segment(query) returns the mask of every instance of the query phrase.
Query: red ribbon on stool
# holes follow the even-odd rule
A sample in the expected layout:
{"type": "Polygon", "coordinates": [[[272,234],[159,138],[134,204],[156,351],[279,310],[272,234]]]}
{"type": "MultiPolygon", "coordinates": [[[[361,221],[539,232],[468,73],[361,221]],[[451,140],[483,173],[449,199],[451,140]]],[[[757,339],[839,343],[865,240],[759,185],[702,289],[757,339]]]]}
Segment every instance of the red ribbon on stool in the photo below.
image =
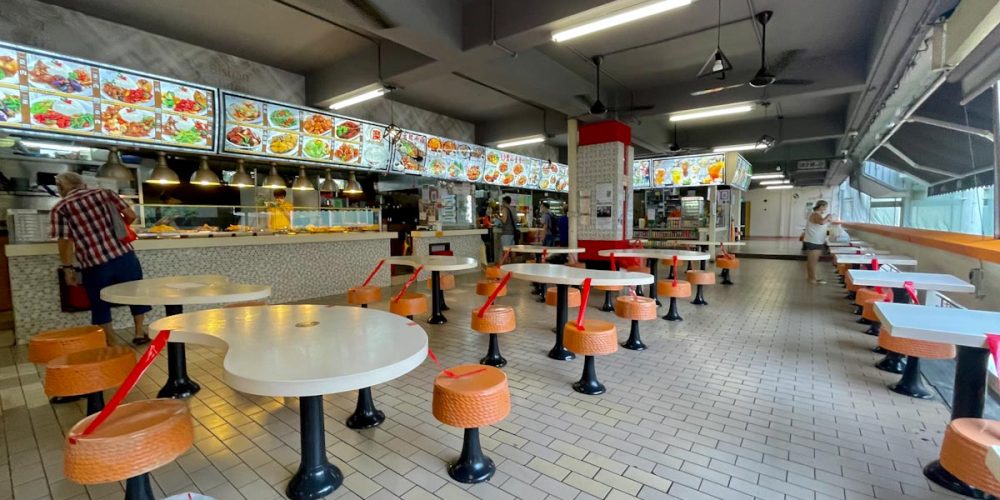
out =
{"type": "Polygon", "coordinates": [[[543,248],[541,256],[542,263],[546,262],[548,253],[548,249],[547,248],[543,248]]]}
{"type": "Polygon", "coordinates": [[[396,297],[393,298],[393,302],[398,302],[411,284],[415,281],[421,271],[422,271],[423,267],[422,265],[417,267],[410,279],[407,282],[396,297]]]}
{"type": "Polygon", "coordinates": [[[674,255],[672,258],[673,278],[672,287],[677,287],[678,281],[677,277],[679,273],[678,268],[678,256],[674,255]]]}
{"type": "Polygon", "coordinates": [[[583,288],[581,301],[576,326],[579,331],[584,331],[584,321],[591,285],[591,278],[586,278],[583,283],[583,288]]]}
{"type": "Polygon", "coordinates": [[[610,262],[611,270],[613,271],[617,271],[617,266],[615,254],[612,252],[610,255],[610,262]]]}
{"type": "Polygon", "coordinates": [[[995,367],[996,367],[1000,373],[1000,334],[990,333],[986,333],[985,335],[988,347],[991,353],[995,367]]]}
{"type": "Polygon", "coordinates": [[[428,355],[437,366],[442,369],[442,373],[446,376],[453,379],[457,379],[466,377],[480,373],[486,371],[486,367],[481,369],[472,371],[461,375],[457,375],[453,372],[444,368],[432,350],[428,346],[428,355]]]}
{"type": "Polygon", "coordinates": [[[498,286],[494,291],[488,298],[484,304],[478,312],[478,317],[482,318],[487,310],[507,284],[511,278],[512,273],[508,272],[502,279],[498,286]]]}
{"type": "Polygon", "coordinates": [[[919,300],[916,292],[914,283],[911,281],[905,281],[903,285],[913,304],[920,305],[920,301],[919,300]]]}
{"type": "Polygon", "coordinates": [[[382,267],[384,265],[385,259],[381,259],[377,265],[367,278],[362,285],[362,287],[367,286],[374,277],[379,271],[382,267]]]}

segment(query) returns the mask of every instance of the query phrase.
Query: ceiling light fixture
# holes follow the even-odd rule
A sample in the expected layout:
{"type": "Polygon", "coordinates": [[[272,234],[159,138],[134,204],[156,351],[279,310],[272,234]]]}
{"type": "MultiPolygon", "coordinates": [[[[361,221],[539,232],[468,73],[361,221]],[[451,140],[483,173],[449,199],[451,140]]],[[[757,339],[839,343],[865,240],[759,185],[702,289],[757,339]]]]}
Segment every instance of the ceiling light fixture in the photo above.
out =
{"type": "Polygon", "coordinates": [[[344,189],[343,188],[343,193],[348,194],[353,194],[362,193],[363,190],[360,184],[357,180],[354,172],[351,172],[349,179],[344,189]]]}
{"type": "Polygon", "coordinates": [[[361,93],[335,102],[329,106],[330,109],[337,110],[382,96],[394,90],[393,87],[382,85],[379,88],[361,93]]]}
{"type": "Polygon", "coordinates": [[[286,187],[286,181],[278,174],[275,163],[271,163],[269,174],[264,179],[261,187],[269,189],[277,189],[286,187]]]}
{"type": "Polygon", "coordinates": [[[195,171],[190,180],[191,184],[203,186],[217,186],[221,184],[219,177],[210,169],[207,156],[201,156],[201,160],[198,169],[195,171]]]}
{"type": "Polygon", "coordinates": [[[244,160],[240,159],[237,161],[238,167],[238,171],[233,176],[228,185],[239,188],[255,187],[255,180],[245,171],[244,160]]]}
{"type": "Polygon", "coordinates": [[[783,184],[781,185],[774,185],[768,186],[764,189],[772,190],[789,189],[791,189],[795,187],[795,186],[788,184],[783,184]]]}
{"type": "Polygon", "coordinates": [[[325,176],[320,185],[320,192],[332,193],[336,192],[337,186],[332,177],[332,173],[331,169],[326,169],[325,176]]]}
{"type": "Polygon", "coordinates": [[[297,177],[294,181],[292,185],[292,190],[303,191],[311,191],[315,190],[315,186],[312,183],[305,171],[304,166],[300,166],[300,169],[297,177]]]}
{"type": "Polygon", "coordinates": [[[594,21],[556,32],[552,36],[553,42],[561,42],[624,24],[688,5],[693,1],[691,0],[663,0],[651,3],[594,21]]]}
{"type": "Polygon", "coordinates": [[[384,133],[385,137],[388,138],[391,145],[395,145],[401,136],[402,132],[402,129],[393,123],[391,123],[385,128],[384,133]]]}
{"type": "Polygon", "coordinates": [[[712,149],[713,153],[720,153],[744,151],[766,149],[766,145],[758,143],[749,143],[745,144],[730,145],[715,147],[712,149]]]}
{"type": "Polygon", "coordinates": [[[751,178],[755,180],[780,179],[784,177],[784,175],[779,173],[767,173],[763,174],[753,174],[751,178]]]}
{"type": "Polygon", "coordinates": [[[673,122],[693,120],[749,112],[753,110],[753,106],[748,103],[743,105],[737,105],[718,108],[680,112],[670,115],[669,121],[673,122]]]}
{"type": "Polygon", "coordinates": [[[763,181],[758,184],[766,186],[771,185],[775,185],[790,184],[790,180],[769,180],[767,181],[763,181]]]}
{"type": "Polygon", "coordinates": [[[24,147],[30,148],[54,150],[70,152],[74,152],[89,151],[91,148],[84,146],[77,146],[54,143],[39,141],[22,140],[18,142],[24,147]]]}
{"type": "Polygon", "coordinates": [[[544,142],[546,139],[544,135],[535,135],[537,136],[532,136],[508,140],[497,144],[496,147],[500,149],[524,145],[540,143],[544,142]]]}
{"type": "Polygon", "coordinates": [[[131,182],[134,178],[132,172],[122,164],[118,151],[116,147],[112,147],[109,151],[107,161],[100,167],[99,167],[96,174],[98,178],[106,178],[113,179],[124,182],[131,182]]]}
{"type": "Polygon", "coordinates": [[[180,184],[179,178],[176,172],[169,167],[166,162],[166,156],[164,152],[159,152],[157,162],[151,173],[150,178],[145,182],[153,184],[170,185],[180,184]]]}
{"type": "Polygon", "coordinates": [[[776,141],[774,137],[765,134],[760,137],[756,143],[758,147],[755,149],[760,149],[769,150],[775,145],[776,141]]]}
{"type": "Polygon", "coordinates": [[[717,47],[713,53],[705,63],[697,75],[699,78],[711,75],[718,75],[718,80],[725,80],[725,72],[732,70],[733,67],[731,63],[722,51],[721,46],[721,33],[722,23],[721,19],[722,5],[722,0],[719,0],[718,5],[717,42],[717,47]]]}

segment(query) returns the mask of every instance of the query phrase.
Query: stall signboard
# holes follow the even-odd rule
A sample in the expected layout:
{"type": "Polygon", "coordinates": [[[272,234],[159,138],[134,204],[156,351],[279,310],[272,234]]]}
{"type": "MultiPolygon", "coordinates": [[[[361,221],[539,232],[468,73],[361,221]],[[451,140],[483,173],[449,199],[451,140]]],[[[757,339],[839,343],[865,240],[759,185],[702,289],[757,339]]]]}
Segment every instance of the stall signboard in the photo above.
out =
{"type": "Polygon", "coordinates": [[[557,164],[558,172],[558,178],[556,186],[556,191],[561,192],[568,193],[569,189],[568,170],[568,166],[561,164],[557,164]]]}
{"type": "Polygon", "coordinates": [[[392,171],[408,173],[408,174],[429,175],[429,173],[426,169],[427,144],[428,140],[427,136],[421,133],[407,130],[403,130],[395,145],[392,157],[392,171]]]}
{"type": "Polygon", "coordinates": [[[215,151],[215,90],[197,85],[10,44],[0,42],[0,128],[14,128],[26,135],[51,136],[76,136],[95,142],[158,146],[168,149],[215,151]]]}
{"type": "Polygon", "coordinates": [[[512,187],[524,187],[527,185],[526,158],[509,152],[499,150],[487,149],[486,156],[484,180],[488,183],[496,185],[512,187]]]}
{"type": "Polygon", "coordinates": [[[541,173],[544,168],[546,168],[549,162],[540,159],[528,158],[528,178],[526,187],[530,189],[538,189],[541,178],[541,173]]]}
{"type": "Polygon", "coordinates": [[[480,180],[482,176],[485,148],[480,146],[441,137],[430,136],[427,141],[427,156],[425,161],[426,169],[431,176],[458,181],[476,182],[480,180]]]}
{"type": "Polygon", "coordinates": [[[223,153],[264,157],[279,160],[341,165],[354,168],[373,169],[385,169],[388,159],[388,149],[381,132],[383,126],[323,112],[315,109],[275,102],[254,97],[222,91],[222,107],[225,113],[225,123],[220,140],[223,153]]]}
{"type": "Polygon", "coordinates": [[[732,174],[732,179],[729,184],[738,189],[745,191],[748,189],[751,182],[752,173],[752,167],[749,161],[748,161],[741,155],[734,153],[735,159],[735,167],[732,174]]]}
{"type": "Polygon", "coordinates": [[[632,185],[633,189],[638,189],[649,188],[651,185],[650,179],[651,165],[651,160],[645,159],[641,160],[636,160],[633,162],[632,175],[632,185]]]}
{"type": "Polygon", "coordinates": [[[710,154],[708,155],[682,156],[656,159],[651,159],[651,171],[652,187],[690,187],[723,184],[725,179],[725,158],[723,154],[710,154]]]}

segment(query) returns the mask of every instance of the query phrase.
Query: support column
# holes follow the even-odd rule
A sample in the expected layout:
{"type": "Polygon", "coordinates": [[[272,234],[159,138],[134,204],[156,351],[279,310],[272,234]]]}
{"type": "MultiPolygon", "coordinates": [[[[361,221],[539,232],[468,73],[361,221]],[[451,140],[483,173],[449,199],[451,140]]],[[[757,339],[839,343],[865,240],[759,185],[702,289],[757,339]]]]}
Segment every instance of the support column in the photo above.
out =
{"type": "Polygon", "coordinates": [[[579,140],[578,135],[578,121],[570,118],[567,122],[567,155],[569,188],[568,199],[568,246],[572,248],[578,246],[578,235],[577,226],[579,214],[578,211],[578,194],[577,149],[579,140]]]}

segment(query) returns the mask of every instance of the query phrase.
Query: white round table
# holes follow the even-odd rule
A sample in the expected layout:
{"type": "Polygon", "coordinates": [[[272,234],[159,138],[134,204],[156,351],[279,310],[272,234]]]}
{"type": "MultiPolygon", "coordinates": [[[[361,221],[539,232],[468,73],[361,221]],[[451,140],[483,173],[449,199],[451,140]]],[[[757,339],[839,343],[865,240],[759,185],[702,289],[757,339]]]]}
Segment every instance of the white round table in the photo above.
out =
{"type": "MultiPolygon", "coordinates": [[[[649,297],[653,299],[658,307],[662,305],[658,297],[657,288],[655,280],[658,276],[658,264],[661,259],[671,259],[676,256],[679,261],[702,261],[701,269],[705,270],[705,262],[711,257],[708,253],[685,250],[659,249],[630,249],[612,249],[602,250],[598,252],[598,256],[609,257],[613,256],[619,257],[646,258],[649,269],[654,278],[654,282],[649,287],[649,297]]],[[[674,270],[672,266],[668,277],[672,278],[674,270]]]]}
{"type": "Polygon", "coordinates": [[[455,271],[475,268],[479,266],[479,261],[473,258],[448,256],[428,256],[422,257],[402,256],[386,259],[389,264],[409,266],[415,269],[422,266],[424,270],[431,271],[432,299],[432,314],[427,323],[432,324],[442,324],[447,322],[447,318],[442,314],[442,310],[449,310],[444,301],[444,295],[440,285],[440,272],[455,271]]]}
{"type": "Polygon", "coordinates": [[[322,395],[362,389],[393,380],[416,368],[427,357],[428,337],[422,328],[410,320],[387,312],[369,309],[313,305],[275,305],[201,311],[164,318],[153,323],[151,327],[158,330],[171,330],[171,341],[197,344],[226,350],[223,365],[225,383],[237,391],[264,396],[298,397],[300,401],[301,464],[285,491],[291,499],[312,499],[330,495],[342,482],[342,473],[326,457],[322,395]]]}
{"type": "MultiPolygon", "coordinates": [[[[635,286],[652,283],[656,280],[651,274],[620,271],[607,271],[583,269],[560,265],[544,264],[508,264],[501,267],[502,272],[510,272],[513,278],[522,280],[557,285],[556,324],[556,344],[548,354],[550,358],[560,360],[574,359],[575,355],[563,346],[563,329],[567,321],[568,299],[568,292],[569,286],[583,284],[585,280],[589,278],[592,286],[635,286]]],[[[585,303],[580,307],[587,307],[585,303]]]]}
{"type": "MultiPolygon", "coordinates": [[[[585,252],[586,248],[570,247],[552,247],[537,245],[513,245],[504,249],[514,253],[521,253],[534,254],[536,264],[547,262],[547,256],[559,254],[565,255],[574,254],[580,254],[585,252]]],[[[540,295],[539,302],[544,302],[545,288],[543,284],[537,282],[533,284],[532,295],[540,295]]]]}
{"type": "MultiPolygon", "coordinates": [[[[216,275],[194,275],[157,278],[151,278],[112,285],[101,290],[101,299],[109,303],[127,305],[165,306],[165,311],[168,316],[183,313],[183,305],[221,304],[263,299],[271,295],[271,286],[233,283],[224,276],[216,275]]],[[[200,386],[188,376],[186,368],[186,356],[184,344],[173,342],[168,344],[168,380],[158,393],[159,398],[186,398],[200,391],[200,386]]]]}

